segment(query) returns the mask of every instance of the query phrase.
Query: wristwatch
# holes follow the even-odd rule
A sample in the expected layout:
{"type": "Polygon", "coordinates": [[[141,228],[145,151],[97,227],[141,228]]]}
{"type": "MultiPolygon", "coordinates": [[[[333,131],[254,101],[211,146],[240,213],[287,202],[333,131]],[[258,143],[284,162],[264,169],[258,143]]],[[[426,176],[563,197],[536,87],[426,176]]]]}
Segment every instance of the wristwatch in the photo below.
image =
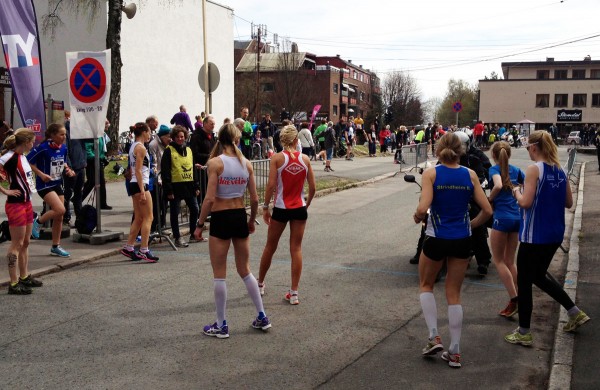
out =
{"type": "Polygon", "coordinates": [[[204,227],[204,223],[199,224],[197,220],[197,227],[199,228],[203,228],[204,227]]]}

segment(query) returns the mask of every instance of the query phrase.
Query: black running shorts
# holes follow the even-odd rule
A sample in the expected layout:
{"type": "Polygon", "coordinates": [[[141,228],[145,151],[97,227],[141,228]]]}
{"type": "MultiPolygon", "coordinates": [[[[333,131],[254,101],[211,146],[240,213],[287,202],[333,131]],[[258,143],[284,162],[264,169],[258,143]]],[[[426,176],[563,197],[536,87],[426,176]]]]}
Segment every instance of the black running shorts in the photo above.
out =
{"type": "Polygon", "coordinates": [[[428,236],[426,236],[423,245],[423,253],[432,260],[436,261],[440,261],[448,257],[452,257],[462,259],[468,259],[471,253],[471,237],[468,237],[460,239],[444,239],[428,236]]]}
{"type": "Polygon", "coordinates": [[[249,235],[248,223],[246,211],[243,207],[239,209],[231,209],[211,212],[210,228],[209,235],[220,239],[227,240],[234,238],[247,238],[249,235]]]}

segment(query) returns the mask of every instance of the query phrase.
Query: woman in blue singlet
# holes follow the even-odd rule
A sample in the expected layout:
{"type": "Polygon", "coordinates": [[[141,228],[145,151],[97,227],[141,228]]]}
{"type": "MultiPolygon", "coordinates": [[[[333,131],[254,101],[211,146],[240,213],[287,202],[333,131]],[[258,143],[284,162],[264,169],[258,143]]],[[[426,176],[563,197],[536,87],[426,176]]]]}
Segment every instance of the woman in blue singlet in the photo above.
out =
{"type": "Polygon", "coordinates": [[[511,146],[505,141],[500,141],[493,144],[491,151],[493,159],[496,164],[489,169],[489,176],[494,184],[489,196],[489,200],[494,206],[493,226],[490,236],[491,249],[493,254],[493,260],[500,278],[506,289],[510,299],[508,305],[498,314],[508,318],[514,316],[518,311],[516,283],[517,279],[517,271],[515,263],[515,255],[518,243],[518,235],[520,223],[519,207],[512,194],[512,189],[524,182],[524,173],[518,168],[508,163],[511,156],[511,146]]]}
{"type": "Polygon", "coordinates": [[[567,311],[569,320],[562,330],[572,332],[590,319],[583,311],[578,308],[556,280],[547,276],[547,271],[553,257],[563,240],[565,229],[565,209],[573,206],[573,198],[568,178],[559,163],[557,148],[548,132],[544,131],[535,131],[530,134],[526,148],[531,159],[535,164],[530,165],[525,172],[525,181],[523,190],[519,187],[514,187],[513,194],[522,210],[522,218],[519,235],[520,244],[517,256],[517,278],[519,317],[519,327],[504,337],[507,342],[527,346],[533,345],[533,338],[530,331],[530,324],[533,305],[532,286],[534,284],[563,306],[567,311]]]}
{"type": "Polygon", "coordinates": [[[266,331],[272,326],[265,312],[257,281],[249,268],[249,235],[255,231],[255,222],[258,206],[258,198],[252,165],[242,154],[237,147],[241,137],[241,131],[232,124],[225,124],[219,130],[217,143],[211,153],[207,164],[208,174],[208,182],[207,191],[194,234],[196,239],[202,240],[202,232],[207,216],[211,215],[209,235],[209,250],[214,279],[213,283],[217,321],[211,325],[206,325],[202,331],[205,335],[221,339],[229,337],[226,315],[227,288],[226,281],[227,259],[229,248],[233,244],[236,268],[246,287],[247,291],[255,306],[258,315],[252,323],[253,328],[266,331]],[[247,189],[250,196],[250,217],[246,213],[244,195],[247,189]]]}
{"type": "Polygon", "coordinates": [[[459,345],[462,327],[463,312],[460,300],[460,292],[471,250],[471,229],[481,225],[492,215],[492,210],[474,171],[459,165],[462,146],[460,139],[453,133],[447,133],[438,140],[436,152],[440,164],[425,171],[422,178],[422,192],[418,207],[413,217],[415,223],[419,224],[428,217],[427,229],[419,261],[420,301],[429,332],[429,341],[421,353],[425,356],[431,356],[444,349],[438,330],[436,305],[433,289],[436,277],[443,265],[443,261],[447,260],[447,275],[445,283],[450,335],[450,348],[440,356],[453,368],[461,367],[459,345]],[[481,209],[478,215],[471,221],[469,217],[469,202],[472,196],[481,209]]]}

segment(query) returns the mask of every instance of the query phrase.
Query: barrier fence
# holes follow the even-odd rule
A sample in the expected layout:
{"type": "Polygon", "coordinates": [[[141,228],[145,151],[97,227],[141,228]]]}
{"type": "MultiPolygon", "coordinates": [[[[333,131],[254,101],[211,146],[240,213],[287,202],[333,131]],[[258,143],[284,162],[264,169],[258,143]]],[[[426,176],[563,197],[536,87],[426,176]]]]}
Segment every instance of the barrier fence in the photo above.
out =
{"type": "Polygon", "coordinates": [[[570,149],[569,148],[567,164],[565,168],[567,175],[568,179],[571,179],[571,175],[573,174],[575,162],[576,162],[577,149],[574,147],[570,149]]]}
{"type": "Polygon", "coordinates": [[[419,164],[425,163],[428,159],[428,143],[421,143],[419,144],[409,145],[405,145],[400,148],[396,150],[395,160],[398,161],[401,166],[401,170],[403,166],[410,167],[410,170],[419,168],[419,164]]]}

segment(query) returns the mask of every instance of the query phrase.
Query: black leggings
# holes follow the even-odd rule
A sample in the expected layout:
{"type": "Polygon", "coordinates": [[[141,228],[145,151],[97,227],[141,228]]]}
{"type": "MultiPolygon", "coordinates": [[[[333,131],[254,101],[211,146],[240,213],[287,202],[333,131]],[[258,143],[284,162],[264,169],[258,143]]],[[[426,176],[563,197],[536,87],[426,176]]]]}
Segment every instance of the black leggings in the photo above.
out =
{"type": "Polygon", "coordinates": [[[520,328],[530,328],[531,316],[533,306],[532,289],[532,285],[534,284],[560,304],[567,310],[572,309],[575,305],[568,295],[557,282],[546,275],[547,270],[560,243],[552,244],[538,244],[520,243],[517,258],[517,266],[518,274],[517,278],[518,290],[519,324],[520,328]]]}

